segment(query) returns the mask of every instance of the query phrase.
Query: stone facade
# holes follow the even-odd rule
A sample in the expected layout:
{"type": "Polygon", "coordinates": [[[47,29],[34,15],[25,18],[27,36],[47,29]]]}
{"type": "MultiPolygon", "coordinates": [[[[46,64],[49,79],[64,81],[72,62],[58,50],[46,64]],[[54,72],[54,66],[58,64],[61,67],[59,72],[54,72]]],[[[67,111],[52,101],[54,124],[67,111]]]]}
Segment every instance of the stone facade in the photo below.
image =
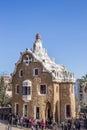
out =
{"type": "Polygon", "coordinates": [[[39,119],[41,120],[43,119],[44,121],[49,118],[53,118],[56,122],[59,122],[75,117],[75,108],[74,93],[73,89],[75,80],[73,74],[67,71],[67,70],[64,66],[60,65],[57,65],[53,60],[53,59],[48,56],[47,51],[43,48],[42,47],[42,43],[41,38],[39,34],[36,35],[36,41],[35,39],[34,45],[32,50],[28,49],[26,49],[26,51],[22,53],[21,54],[20,58],[15,66],[15,69],[12,75],[12,110],[14,113],[18,113],[19,115],[23,115],[28,117],[29,118],[39,119]]]}

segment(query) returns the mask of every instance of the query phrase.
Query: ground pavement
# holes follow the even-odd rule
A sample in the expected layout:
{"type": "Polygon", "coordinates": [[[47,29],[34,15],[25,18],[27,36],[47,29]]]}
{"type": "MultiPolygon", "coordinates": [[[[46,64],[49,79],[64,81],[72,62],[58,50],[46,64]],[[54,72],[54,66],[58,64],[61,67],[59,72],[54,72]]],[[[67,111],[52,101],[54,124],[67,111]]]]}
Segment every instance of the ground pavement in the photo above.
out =
{"type": "MultiPolygon", "coordinates": [[[[7,128],[7,124],[0,123],[0,130],[9,130],[7,128]]],[[[12,127],[12,130],[32,130],[29,128],[22,128],[22,129],[19,127],[12,127]]],[[[47,129],[46,128],[46,130],[47,130],[47,129]]]]}
{"type": "MultiPolygon", "coordinates": [[[[8,130],[7,127],[7,122],[5,122],[0,120],[0,130],[8,130]]],[[[21,129],[19,125],[18,127],[12,126],[12,130],[31,130],[30,128],[24,128],[24,127],[21,129]]],[[[44,129],[47,130],[51,130],[49,129],[44,129]]],[[[57,130],[62,130],[60,129],[59,129],[57,130]]]]}
{"type": "MultiPolygon", "coordinates": [[[[0,130],[7,130],[7,123],[3,121],[0,120],[0,130]]],[[[21,129],[19,125],[18,128],[14,126],[13,125],[12,130],[32,130],[29,128],[23,128],[21,129]]],[[[79,130],[87,130],[87,129],[82,128],[79,130]]],[[[61,128],[56,129],[59,130],[61,130],[61,128]]],[[[47,130],[51,130],[49,129],[44,129],[47,130]]]]}
{"type": "MultiPolygon", "coordinates": [[[[5,123],[0,123],[0,130],[9,130],[7,128],[7,124],[6,123],[4,124],[5,123]]],[[[12,130],[20,130],[22,129],[16,127],[12,127],[12,130]]],[[[25,130],[29,130],[31,129],[24,128],[21,130],[25,130]]]]}

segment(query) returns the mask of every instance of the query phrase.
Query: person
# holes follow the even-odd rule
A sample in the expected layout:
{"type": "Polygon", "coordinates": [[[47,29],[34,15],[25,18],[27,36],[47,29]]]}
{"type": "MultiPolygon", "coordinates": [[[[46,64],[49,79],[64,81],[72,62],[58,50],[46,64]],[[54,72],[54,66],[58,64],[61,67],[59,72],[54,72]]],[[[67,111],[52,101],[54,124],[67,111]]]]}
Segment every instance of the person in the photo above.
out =
{"type": "Polygon", "coordinates": [[[22,129],[23,126],[23,116],[21,116],[20,121],[20,125],[22,129]]]}
{"type": "Polygon", "coordinates": [[[8,118],[9,124],[12,124],[12,113],[9,113],[8,118]]]}
{"type": "Polygon", "coordinates": [[[76,130],[80,130],[80,123],[79,119],[76,119],[74,123],[75,124],[75,128],[76,130]]]}
{"type": "Polygon", "coordinates": [[[62,130],[64,130],[64,126],[65,122],[61,122],[61,126],[62,130]]]}
{"type": "Polygon", "coordinates": [[[19,121],[18,113],[15,117],[15,122],[17,128],[18,125],[18,119],[19,121]]]}
{"type": "Polygon", "coordinates": [[[12,130],[12,128],[11,124],[8,123],[7,126],[7,130],[12,130]]]}
{"type": "Polygon", "coordinates": [[[75,130],[75,124],[74,123],[75,121],[72,117],[72,122],[71,129],[74,130],[75,130]]]}
{"type": "Polygon", "coordinates": [[[56,130],[57,128],[57,123],[54,121],[52,121],[51,128],[52,126],[52,130],[56,130]]]}
{"type": "Polygon", "coordinates": [[[41,125],[41,129],[43,130],[45,127],[45,123],[42,119],[41,125]]]}
{"type": "Polygon", "coordinates": [[[36,130],[39,130],[39,127],[40,126],[36,125],[36,130]]]}
{"type": "Polygon", "coordinates": [[[30,126],[31,130],[33,127],[33,119],[31,119],[29,120],[30,126]]]}
{"type": "Polygon", "coordinates": [[[72,122],[71,120],[68,120],[67,126],[68,130],[71,130],[72,122]]]}
{"type": "Polygon", "coordinates": [[[64,123],[63,130],[67,130],[68,128],[67,123],[64,123]]]}
{"type": "Polygon", "coordinates": [[[31,129],[32,130],[34,130],[34,126],[32,124],[31,129]]]}

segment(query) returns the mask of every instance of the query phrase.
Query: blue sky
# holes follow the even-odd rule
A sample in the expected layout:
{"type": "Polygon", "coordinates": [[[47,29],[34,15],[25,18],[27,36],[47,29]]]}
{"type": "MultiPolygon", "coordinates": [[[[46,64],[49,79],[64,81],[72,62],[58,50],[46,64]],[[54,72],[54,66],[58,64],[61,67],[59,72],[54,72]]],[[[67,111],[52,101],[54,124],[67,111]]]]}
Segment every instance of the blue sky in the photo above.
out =
{"type": "Polygon", "coordinates": [[[18,60],[20,56],[20,52],[25,51],[26,48],[32,48],[35,38],[36,33],[40,33],[42,38],[43,43],[43,47],[46,48],[50,57],[55,57],[55,61],[56,63],[65,65],[70,72],[74,72],[75,76],[75,78],[80,78],[84,75],[87,74],[87,0],[1,0],[0,3],[0,74],[5,74],[5,73],[9,74],[13,72],[15,65],[14,65],[18,60]]]}

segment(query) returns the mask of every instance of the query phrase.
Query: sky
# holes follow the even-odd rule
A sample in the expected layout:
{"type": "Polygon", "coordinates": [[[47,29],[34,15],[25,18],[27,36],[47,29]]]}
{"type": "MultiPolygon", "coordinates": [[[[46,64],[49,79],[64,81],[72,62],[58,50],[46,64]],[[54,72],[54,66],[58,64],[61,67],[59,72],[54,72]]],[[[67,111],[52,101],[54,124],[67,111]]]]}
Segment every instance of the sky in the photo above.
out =
{"type": "Polygon", "coordinates": [[[69,72],[73,72],[75,76],[75,79],[80,78],[86,74],[87,74],[87,0],[0,0],[0,75],[9,75],[14,72],[15,64],[18,60],[20,56],[20,52],[22,52],[26,50],[26,48],[32,48],[34,43],[36,34],[40,33],[43,44],[43,47],[47,49],[48,55],[55,58],[55,62],[58,64],[62,64],[66,67],[69,72]]]}

